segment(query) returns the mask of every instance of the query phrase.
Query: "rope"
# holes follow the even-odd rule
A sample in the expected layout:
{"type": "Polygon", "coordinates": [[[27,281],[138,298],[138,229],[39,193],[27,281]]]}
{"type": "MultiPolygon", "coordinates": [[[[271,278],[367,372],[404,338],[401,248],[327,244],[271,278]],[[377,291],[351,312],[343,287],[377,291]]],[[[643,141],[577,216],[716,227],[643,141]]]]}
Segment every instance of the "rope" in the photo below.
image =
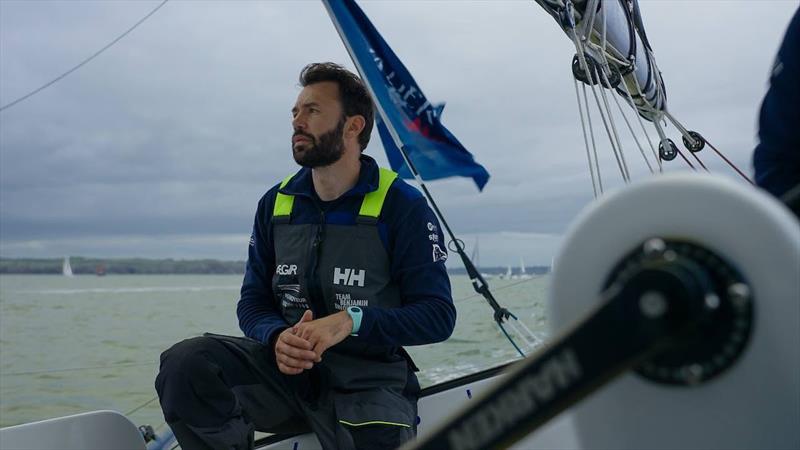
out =
{"type": "MultiPolygon", "coordinates": [[[[656,129],[658,134],[661,141],[662,148],[666,144],[670,142],[667,138],[660,124],[659,125],[659,120],[661,120],[661,117],[657,117],[653,120],[653,124],[656,129]]],[[[683,154],[677,146],[674,147],[678,155],[680,155],[685,162],[694,170],[697,170],[691,163],[683,154]]]]}
{"type": "MultiPolygon", "coordinates": [[[[753,183],[742,171],[727,158],[705,139],[706,144],[719,156],[742,177],[751,184],[753,183]]],[[[684,137],[691,143],[695,143],[695,138],[670,114],[666,111],[666,115],[671,122],[676,126],[684,137]]],[[[707,171],[709,171],[699,158],[698,156],[693,154],[703,168],[707,171]]]]}
{"type": "Polygon", "coordinates": [[[49,82],[21,97],[1,107],[0,108],[0,112],[21,102],[43,90],[59,81],[86,64],[98,56],[106,50],[111,47],[130,33],[149,18],[170,0],[163,0],[160,4],[151,11],[126,31],[108,44],[75,66],[49,82]]]}
{"type": "Polygon", "coordinates": [[[696,140],[684,126],[667,111],[665,111],[665,116],[669,119],[682,135],[692,146],[697,144],[696,140]]]}
{"type": "Polygon", "coordinates": [[[520,355],[523,359],[525,356],[525,354],[511,337],[502,324],[498,322],[498,325],[502,331],[505,336],[520,355]]]}
{"type": "Polygon", "coordinates": [[[697,170],[679,148],[678,149],[676,145],[676,151],[689,166],[692,169],[696,171],[697,170]]]}
{"type": "Polygon", "coordinates": [[[591,117],[586,89],[586,85],[584,83],[582,86],[582,90],[584,102],[586,106],[586,112],[592,144],[593,151],[595,164],[595,169],[597,174],[598,180],[599,189],[601,194],[604,193],[601,173],[599,164],[599,160],[597,152],[597,148],[595,138],[593,131],[593,127],[591,117]]]}
{"type": "MultiPolygon", "coordinates": [[[[639,141],[635,133],[618,100],[616,95],[611,95],[618,108],[622,117],[624,120],[646,164],[651,173],[655,173],[650,163],[645,154],[644,150],[639,141]]],[[[604,72],[602,75],[607,84],[610,84],[607,77],[604,72]]],[[[620,82],[623,82],[620,77],[620,82]]]]}
{"type": "MultiPolygon", "coordinates": [[[[624,80],[621,73],[618,70],[618,73],[622,81],[625,88],[624,91],[626,95],[628,100],[633,108],[637,110],[635,115],[640,126],[645,136],[650,147],[654,157],[657,163],[659,168],[659,172],[663,172],[663,167],[660,159],[654,145],[651,140],[644,124],[631,94],[630,89],[628,85],[624,80]]],[[[634,74],[633,78],[634,82],[638,90],[638,81],[634,74]]]]}
{"type": "Polygon", "coordinates": [[[642,106],[637,105],[637,109],[650,114],[655,118],[651,121],[655,124],[658,118],[662,116],[665,112],[657,109],[650,105],[637,79],[634,75],[633,78],[635,87],[636,85],[638,97],[642,100],[642,106]]]}
{"type": "Polygon", "coordinates": [[[587,44],[591,44],[591,38],[594,31],[594,25],[597,14],[597,0],[590,0],[585,9],[583,14],[589,13],[588,22],[586,16],[584,16],[581,26],[582,30],[580,34],[581,34],[583,41],[587,42],[587,44]]]}
{"type": "Polygon", "coordinates": [[[621,161],[613,138],[601,105],[594,85],[591,85],[590,88],[596,103],[604,126],[616,160],[619,169],[621,174],[624,181],[628,182],[627,173],[624,169],[621,161]]]}
{"type": "Polygon", "coordinates": [[[706,172],[710,172],[709,170],[703,163],[695,152],[689,151],[689,152],[695,159],[699,164],[706,172]]]}
{"type": "MultiPolygon", "coordinates": [[[[608,116],[609,123],[610,123],[614,138],[616,141],[619,152],[622,168],[624,171],[624,177],[627,182],[630,182],[630,173],[625,158],[622,146],[609,104],[607,98],[605,89],[599,89],[603,99],[603,103],[605,107],[605,111],[608,116]]],[[[605,80],[605,75],[602,70],[597,70],[602,74],[605,80]]]]}
{"type": "MultiPolygon", "coordinates": [[[[627,182],[629,181],[626,175],[627,173],[624,169],[619,156],[610,130],[596,91],[595,85],[591,83],[590,87],[599,111],[610,142],[619,168],[623,179],[627,182]]],[[[591,81],[592,77],[589,72],[588,65],[584,56],[583,48],[578,40],[574,35],[574,29],[573,32],[573,41],[579,58],[580,64],[585,74],[587,80],[591,81]]]]}
{"type": "Polygon", "coordinates": [[[705,140],[707,145],[718,155],[731,167],[743,178],[749,183],[754,185],[754,182],[748,177],[734,164],[719,151],[706,139],[705,140]]]}
{"type": "Polygon", "coordinates": [[[528,349],[535,349],[537,344],[539,340],[530,329],[526,326],[524,322],[516,320],[510,324],[514,327],[518,334],[522,335],[526,342],[528,349]]]}
{"type": "Polygon", "coordinates": [[[592,161],[589,149],[589,145],[587,135],[585,122],[583,113],[583,109],[581,103],[577,80],[573,77],[574,84],[579,113],[585,146],[587,159],[589,167],[591,178],[594,196],[595,199],[597,199],[598,195],[594,172],[592,161]]]}

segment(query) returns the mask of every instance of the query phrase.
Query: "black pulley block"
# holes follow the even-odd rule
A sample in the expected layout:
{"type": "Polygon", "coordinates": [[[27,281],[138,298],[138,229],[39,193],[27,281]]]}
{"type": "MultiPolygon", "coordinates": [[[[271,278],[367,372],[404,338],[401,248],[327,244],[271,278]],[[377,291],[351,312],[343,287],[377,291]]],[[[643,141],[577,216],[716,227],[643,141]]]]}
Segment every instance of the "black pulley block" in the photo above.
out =
{"type": "Polygon", "coordinates": [[[694,131],[688,131],[689,134],[694,141],[694,146],[684,135],[682,139],[685,147],[690,151],[694,153],[701,151],[705,146],[705,141],[703,137],[698,133],[694,131]]]}
{"type": "Polygon", "coordinates": [[[671,161],[675,159],[678,153],[678,149],[674,143],[671,139],[665,139],[659,143],[659,155],[662,160],[667,161],[671,161]],[[667,143],[666,147],[664,144],[667,143]]]}

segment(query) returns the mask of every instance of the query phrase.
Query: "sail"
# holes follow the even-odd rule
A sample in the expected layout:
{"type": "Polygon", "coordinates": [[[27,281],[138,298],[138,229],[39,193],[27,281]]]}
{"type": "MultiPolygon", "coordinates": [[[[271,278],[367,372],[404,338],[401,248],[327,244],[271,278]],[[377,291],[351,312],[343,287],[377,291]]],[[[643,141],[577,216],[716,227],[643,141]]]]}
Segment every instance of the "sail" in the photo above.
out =
{"type": "MultiPolygon", "coordinates": [[[[637,0],[629,2],[627,6],[624,2],[595,0],[587,2],[574,2],[570,16],[574,22],[564,21],[565,10],[546,0],[535,0],[555,19],[570,38],[575,39],[577,33],[587,37],[582,45],[583,57],[589,59],[588,75],[583,73],[577,61],[573,62],[575,74],[583,79],[603,77],[598,66],[608,66],[608,78],[620,95],[634,107],[643,118],[650,121],[659,120],[666,108],[666,90],[651,47],[644,30],[637,0]],[[593,42],[602,42],[598,45],[592,45],[593,42]]],[[[605,84],[607,80],[593,80],[605,84]]]]}
{"type": "Polygon", "coordinates": [[[70,263],[69,256],[65,257],[62,266],[62,274],[67,277],[71,277],[74,276],[70,263]]]}
{"type": "Polygon", "coordinates": [[[323,1],[362,78],[368,86],[378,109],[376,124],[391,167],[403,178],[413,178],[415,170],[424,180],[432,180],[456,176],[471,177],[479,189],[483,189],[489,178],[488,171],[474,160],[473,156],[440,121],[444,105],[434,105],[430,103],[407,69],[353,0],[323,1]],[[408,167],[405,156],[409,158],[414,170],[408,167]]]}

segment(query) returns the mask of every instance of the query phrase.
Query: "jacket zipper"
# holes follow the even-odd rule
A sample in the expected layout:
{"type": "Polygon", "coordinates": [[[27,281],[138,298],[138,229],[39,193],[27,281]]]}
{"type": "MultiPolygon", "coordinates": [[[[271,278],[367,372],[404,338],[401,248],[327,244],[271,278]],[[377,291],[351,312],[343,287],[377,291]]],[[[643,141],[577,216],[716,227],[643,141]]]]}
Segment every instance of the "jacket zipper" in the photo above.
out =
{"type": "Polygon", "coordinates": [[[324,241],[325,215],[324,211],[317,205],[320,213],[320,217],[321,221],[316,231],[315,236],[310,249],[310,269],[308,273],[307,281],[311,298],[310,305],[314,314],[314,320],[329,314],[329,312],[325,301],[318,270],[319,263],[322,244],[324,241]]]}

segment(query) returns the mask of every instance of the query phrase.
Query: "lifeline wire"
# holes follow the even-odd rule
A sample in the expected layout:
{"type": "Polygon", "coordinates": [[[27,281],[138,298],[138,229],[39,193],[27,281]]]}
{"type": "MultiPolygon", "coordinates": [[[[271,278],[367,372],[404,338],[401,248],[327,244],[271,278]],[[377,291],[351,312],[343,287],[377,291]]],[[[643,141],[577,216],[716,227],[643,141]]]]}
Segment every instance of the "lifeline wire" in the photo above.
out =
{"type": "Polygon", "coordinates": [[[138,366],[153,365],[152,361],[147,362],[126,363],[102,366],[94,366],[73,368],[51,369],[21,372],[5,373],[0,374],[0,376],[14,376],[31,375],[55,373],[63,372],[78,371],[98,369],[107,369],[121,367],[134,367],[138,366]]]}
{"type": "Polygon", "coordinates": [[[168,2],[170,0],[163,0],[160,4],[151,11],[126,31],[108,44],[72,68],[45,84],[25,95],[1,107],[0,108],[0,112],[19,103],[34,95],[59,81],[89,62],[122,39],[144,22],[168,2]]]}
{"type": "MultiPolygon", "coordinates": [[[[0,376],[13,376],[32,375],[64,372],[103,369],[112,369],[122,367],[137,367],[155,364],[155,361],[149,361],[147,362],[142,362],[124,363],[99,366],[91,366],[70,368],[50,369],[20,372],[6,373],[0,373],[0,376]]],[[[194,334],[183,338],[186,339],[199,336],[198,334],[194,334]]]]}
{"type": "Polygon", "coordinates": [[[129,416],[147,406],[159,398],[158,397],[157,395],[149,400],[130,411],[125,414],[125,416],[129,416]]]}
{"type": "MultiPolygon", "coordinates": [[[[522,284],[535,280],[537,278],[529,278],[513,283],[504,286],[498,287],[493,288],[494,291],[499,291],[516,286],[522,284]]],[[[482,297],[482,294],[476,293],[468,296],[453,300],[454,302],[459,301],[457,302],[469,300],[473,298],[482,297]]]]}

